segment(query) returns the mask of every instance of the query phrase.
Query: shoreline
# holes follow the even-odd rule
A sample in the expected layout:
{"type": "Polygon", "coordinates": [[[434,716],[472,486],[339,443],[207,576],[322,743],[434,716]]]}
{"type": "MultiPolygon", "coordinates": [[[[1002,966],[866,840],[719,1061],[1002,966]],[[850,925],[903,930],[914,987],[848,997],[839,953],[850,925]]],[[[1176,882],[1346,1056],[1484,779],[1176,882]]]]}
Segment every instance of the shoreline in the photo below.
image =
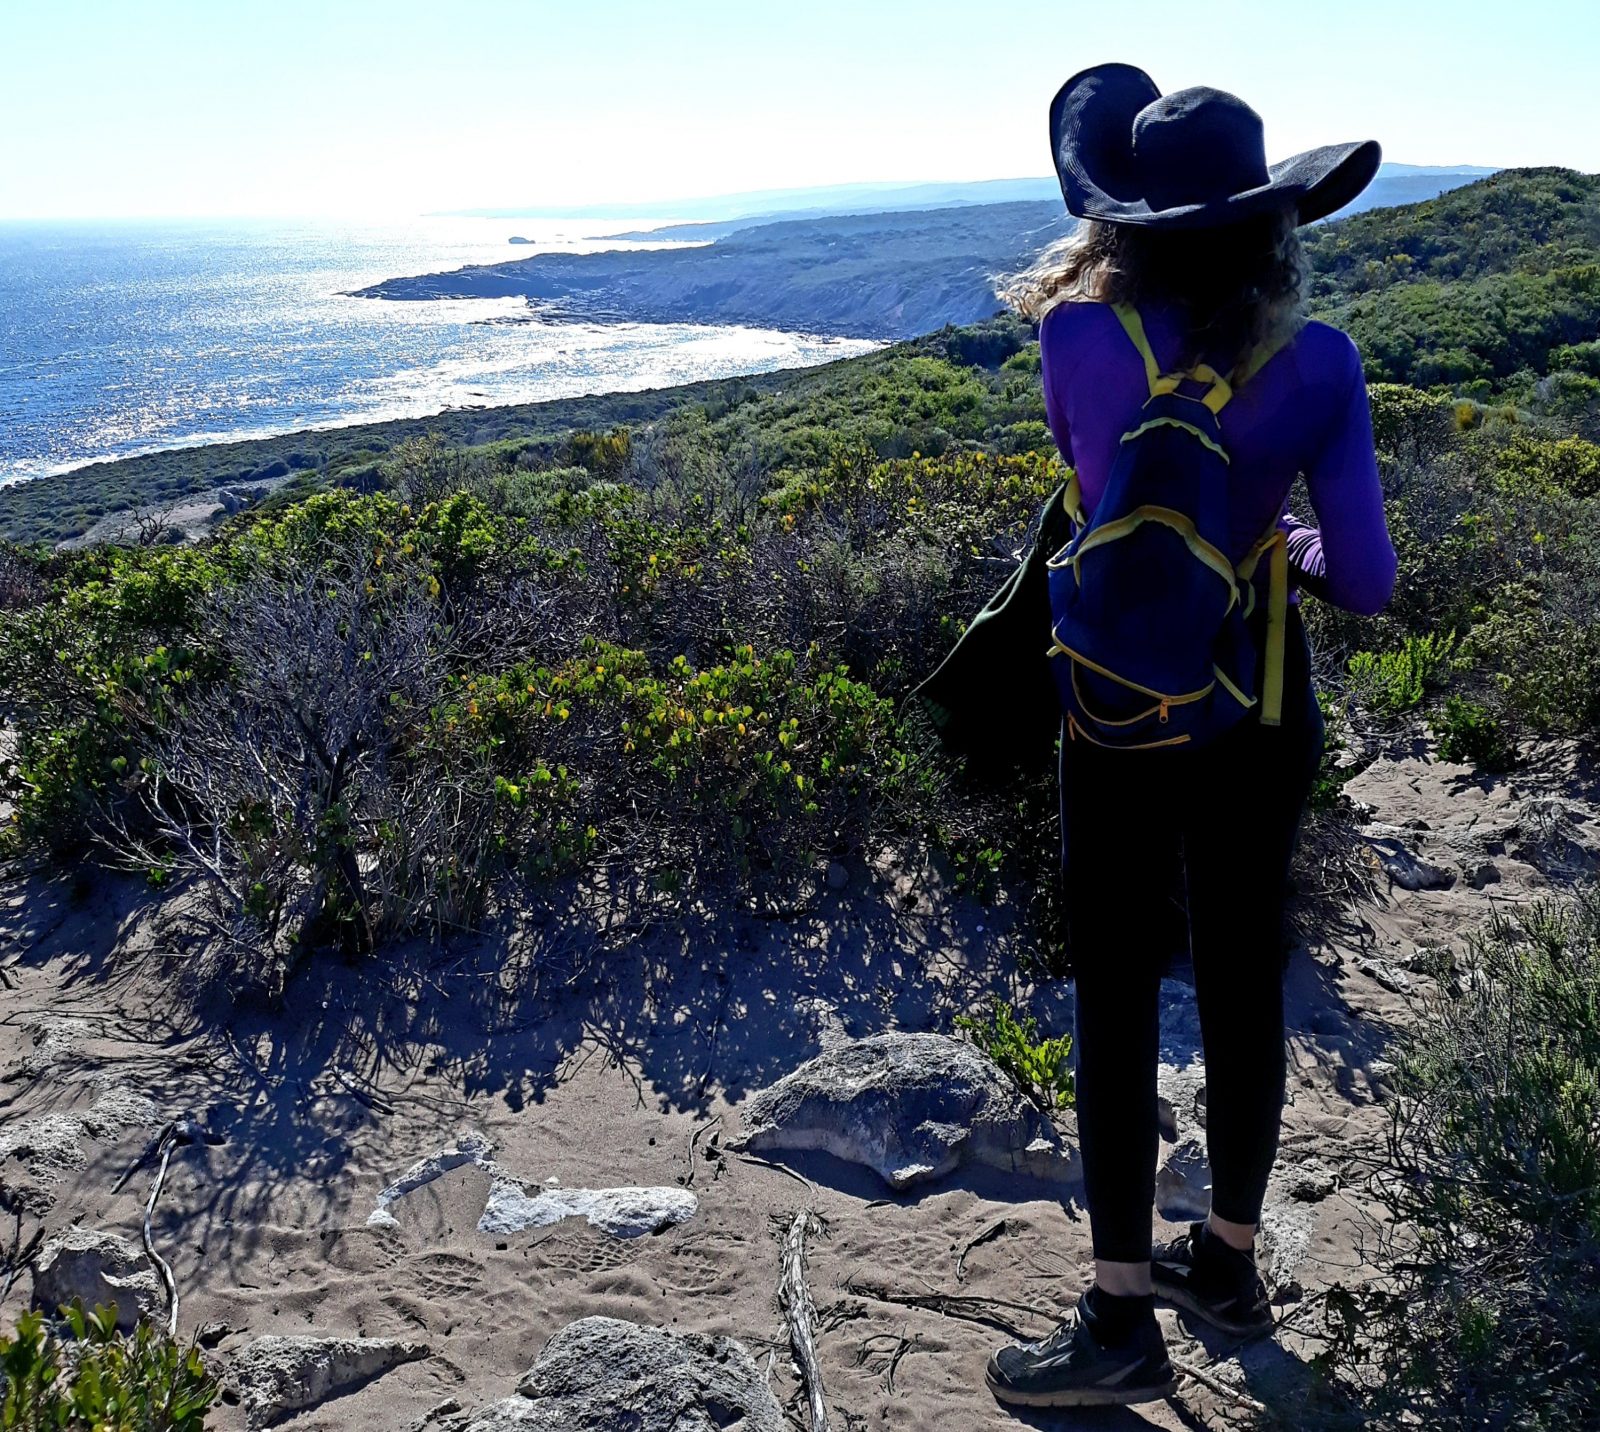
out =
{"type": "MultiPolygon", "coordinates": [[[[886,338],[872,339],[829,333],[779,330],[792,337],[831,344],[870,345],[853,352],[780,368],[740,370],[716,378],[698,379],[686,384],[624,385],[545,398],[446,405],[416,413],[384,417],[331,418],[284,428],[258,428],[236,435],[211,434],[138,448],[132,451],[75,460],[34,473],[0,473],[0,492],[90,470],[213,448],[229,448],[281,442],[300,437],[369,428],[376,429],[399,423],[423,423],[450,415],[532,409],[573,402],[601,401],[621,395],[659,393],[701,384],[751,380],[782,373],[803,373],[886,347],[899,340],[886,338]]],[[[620,316],[574,315],[555,320],[604,326],[623,326],[638,321],[620,316]]],[[[473,320],[480,323],[521,324],[543,321],[551,315],[473,320]]],[[[684,325],[734,329],[748,325],[684,325]]]]}
{"type": "Polygon", "coordinates": [[[813,363],[739,372],[681,383],[619,388],[532,401],[448,407],[423,415],[303,426],[271,434],[168,445],[116,457],[95,458],[47,473],[0,480],[0,541],[60,543],[80,538],[105,518],[222,489],[334,469],[346,472],[377,463],[405,440],[435,434],[452,446],[474,446],[509,440],[553,441],[565,433],[649,422],[686,403],[725,401],[736,394],[769,393],[842,364],[885,352],[899,345],[883,339],[857,351],[856,340],[828,339],[846,350],[813,363]]]}

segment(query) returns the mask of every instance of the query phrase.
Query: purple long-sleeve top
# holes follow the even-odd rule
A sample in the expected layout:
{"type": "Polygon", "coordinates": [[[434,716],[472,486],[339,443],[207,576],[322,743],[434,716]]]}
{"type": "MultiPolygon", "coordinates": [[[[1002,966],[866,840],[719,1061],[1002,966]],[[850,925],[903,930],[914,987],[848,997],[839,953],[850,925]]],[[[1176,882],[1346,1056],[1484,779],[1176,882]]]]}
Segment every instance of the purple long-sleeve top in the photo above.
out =
{"type": "MultiPolygon", "coordinates": [[[[1350,611],[1370,615],[1383,608],[1393,589],[1397,559],[1385,523],[1366,387],[1359,354],[1351,339],[1339,330],[1313,320],[1237,391],[1218,417],[1231,462],[1233,539],[1231,556],[1240,559],[1275,520],[1286,528],[1291,565],[1304,588],[1350,611]],[[1312,527],[1284,514],[1290,486],[1303,473],[1318,526],[1312,527]]],[[[1040,331],[1042,375],[1048,422],[1064,460],[1078,472],[1085,509],[1092,512],[1106,484],[1120,442],[1149,395],[1143,361],[1110,306],[1073,301],[1048,311],[1040,331]]],[[[1152,350],[1164,372],[1177,365],[1180,334],[1173,313],[1149,306],[1140,310],[1152,350]]]]}

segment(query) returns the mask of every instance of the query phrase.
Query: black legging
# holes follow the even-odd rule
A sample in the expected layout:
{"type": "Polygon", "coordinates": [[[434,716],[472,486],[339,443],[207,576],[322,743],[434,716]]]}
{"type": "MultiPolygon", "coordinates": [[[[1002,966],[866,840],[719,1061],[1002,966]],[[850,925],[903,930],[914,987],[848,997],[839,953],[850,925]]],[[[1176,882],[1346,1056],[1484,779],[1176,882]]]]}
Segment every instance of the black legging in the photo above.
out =
{"type": "Polygon", "coordinates": [[[1063,741],[1061,800],[1068,916],[1076,987],[1077,1112],[1094,1252],[1099,1259],[1140,1263],[1150,1256],[1156,1158],[1159,979],[1172,943],[1160,940],[1159,915],[1173,890],[1186,890],[1190,949],[1204,1047],[1207,1087],[1206,1135],[1213,1180],[1212,1211],[1231,1222],[1256,1223],[1277,1148],[1285,1078],[1282,919],[1291,854],[1304,803],[1321,757],[1324,729],[1310,678],[1309,653],[1297,609],[1290,612],[1282,725],[1273,729],[1250,719],[1199,751],[1119,752],[1063,741]]]}

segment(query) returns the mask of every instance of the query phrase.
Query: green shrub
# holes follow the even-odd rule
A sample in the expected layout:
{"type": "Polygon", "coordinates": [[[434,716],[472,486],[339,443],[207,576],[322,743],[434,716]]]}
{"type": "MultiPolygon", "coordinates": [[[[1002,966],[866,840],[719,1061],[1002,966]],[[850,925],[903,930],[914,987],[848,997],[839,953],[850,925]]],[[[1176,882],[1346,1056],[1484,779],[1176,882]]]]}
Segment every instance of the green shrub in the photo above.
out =
{"type": "Polygon", "coordinates": [[[1507,736],[1498,720],[1486,707],[1456,694],[1447,697],[1443,710],[1430,717],[1429,726],[1438,744],[1438,753],[1441,760],[1452,763],[1470,765],[1486,771],[1495,772],[1509,770],[1516,762],[1515,745],[1507,736]]]}
{"type": "Polygon", "coordinates": [[[1373,1187],[1404,1237],[1375,1255],[1377,1278],[1354,1288],[1336,1287],[1328,1302],[1328,1341],[1317,1360],[1354,1405],[1357,1425],[1537,1428],[1560,1432],[1591,1427],[1600,1387],[1600,981],[1600,897],[1592,889],[1566,905],[1545,904],[1494,918],[1473,947],[1466,983],[1442,990],[1404,1037],[1399,1053],[1399,1094],[1386,1166],[1373,1187]]]}
{"type": "Polygon", "coordinates": [[[1380,653],[1365,651],[1355,653],[1349,660],[1348,672],[1352,694],[1364,706],[1380,715],[1397,716],[1414,709],[1447,670],[1456,645],[1454,633],[1442,634],[1430,632],[1423,636],[1408,635],[1399,649],[1380,653]]]}
{"type": "Polygon", "coordinates": [[[1008,1002],[994,996],[987,1019],[966,1015],[957,1016],[955,1023],[997,1065],[1028,1098],[1047,1110],[1071,1107],[1075,1100],[1075,1085],[1071,1054],[1073,1042],[1071,1034],[1041,1038],[1034,1017],[1018,1014],[1008,1002]]]}
{"type": "Polygon", "coordinates": [[[1515,498],[1538,497],[1559,497],[1590,498],[1600,495],[1600,446],[1575,436],[1558,437],[1519,431],[1503,441],[1492,441],[1489,446],[1494,475],[1506,493],[1515,498]]]}
{"type": "Polygon", "coordinates": [[[145,1320],[128,1336],[117,1333],[115,1305],[86,1313],[78,1303],[61,1311],[71,1340],[65,1342],[37,1311],[21,1315],[11,1336],[0,1335],[0,1429],[9,1432],[200,1432],[219,1390],[194,1347],[184,1349],[145,1320]]]}
{"type": "Polygon", "coordinates": [[[1579,735],[1600,728],[1600,618],[1549,610],[1548,599],[1537,590],[1524,587],[1507,591],[1495,610],[1469,632],[1465,654],[1501,688],[1508,706],[1533,729],[1564,735],[1579,735]]]}

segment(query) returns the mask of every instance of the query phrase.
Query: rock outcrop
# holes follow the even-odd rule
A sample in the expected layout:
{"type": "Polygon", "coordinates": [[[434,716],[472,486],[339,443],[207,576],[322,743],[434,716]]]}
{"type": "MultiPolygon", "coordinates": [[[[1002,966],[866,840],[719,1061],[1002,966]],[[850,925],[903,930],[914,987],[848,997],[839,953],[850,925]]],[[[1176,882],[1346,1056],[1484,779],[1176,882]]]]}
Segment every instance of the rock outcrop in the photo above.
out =
{"type": "Polygon", "coordinates": [[[895,1032],[838,1043],[750,1099],[742,1112],[743,1134],[730,1146],[760,1152],[819,1150],[874,1170],[896,1191],[936,1179],[964,1164],[975,1163],[1062,1183],[1076,1178],[1076,1162],[1047,1118],[1021,1094],[993,1062],[970,1044],[943,1035],[895,1032]]]}
{"type": "Polygon", "coordinates": [[[304,1336],[264,1336],[247,1344],[233,1356],[226,1378],[227,1385],[237,1394],[249,1429],[255,1432],[295,1413],[316,1406],[331,1397],[351,1391],[399,1365],[428,1356],[429,1349],[424,1345],[387,1339],[304,1336]]]}
{"type": "Polygon", "coordinates": [[[131,1330],[142,1316],[156,1316],[165,1312],[164,1298],[151,1265],[143,1251],[118,1234],[72,1226],[49,1240],[34,1261],[32,1303],[52,1314],[76,1299],[87,1309],[114,1304],[117,1309],[117,1326],[124,1331],[131,1330]]]}
{"type": "Polygon", "coordinates": [[[553,1333],[514,1395],[463,1418],[440,1424],[454,1432],[611,1432],[625,1427],[630,1432],[781,1432],[785,1425],[781,1409],[746,1347],[732,1338],[677,1333],[607,1317],[586,1317],[553,1333]]]}

